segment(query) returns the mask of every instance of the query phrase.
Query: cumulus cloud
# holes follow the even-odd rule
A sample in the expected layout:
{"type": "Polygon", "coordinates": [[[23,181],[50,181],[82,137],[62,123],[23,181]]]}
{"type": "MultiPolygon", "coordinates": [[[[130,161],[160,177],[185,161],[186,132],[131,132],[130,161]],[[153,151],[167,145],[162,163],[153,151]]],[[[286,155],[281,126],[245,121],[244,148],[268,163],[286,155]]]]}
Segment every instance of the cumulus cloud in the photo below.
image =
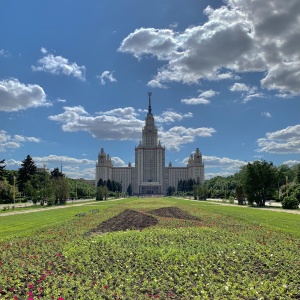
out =
{"type": "Polygon", "coordinates": [[[265,97],[263,93],[259,92],[257,92],[257,87],[244,84],[245,83],[235,83],[230,87],[230,91],[237,92],[242,92],[242,96],[240,97],[244,100],[241,102],[245,103],[255,98],[263,98],[265,97]]]}
{"type": "MultiPolygon", "coordinates": [[[[233,78],[240,73],[249,72],[261,72],[261,87],[270,90],[277,90],[280,94],[300,95],[300,35],[299,31],[300,23],[299,13],[300,9],[300,2],[296,0],[285,2],[278,0],[265,1],[255,0],[251,1],[237,0],[228,0],[225,5],[215,9],[209,6],[204,11],[208,21],[196,26],[191,26],[182,32],[176,31],[176,27],[166,29],[144,28],[137,29],[124,38],[118,50],[125,53],[129,53],[141,60],[143,56],[151,56],[166,62],[148,84],[158,87],[165,87],[167,82],[197,83],[202,79],[219,80],[227,78],[233,78]]],[[[248,100],[255,97],[253,92],[248,100]]]]}
{"type": "Polygon", "coordinates": [[[170,110],[163,112],[161,115],[155,116],[155,121],[158,123],[166,123],[170,124],[171,123],[180,121],[185,118],[189,118],[193,117],[193,114],[190,112],[184,114],[180,113],[178,113],[172,110],[170,110]]]}
{"type": "Polygon", "coordinates": [[[259,148],[257,151],[262,152],[274,153],[278,154],[295,153],[300,153],[300,125],[296,125],[294,126],[288,126],[287,128],[266,134],[266,137],[258,139],[257,141],[259,148]]]}
{"type": "Polygon", "coordinates": [[[134,111],[131,107],[122,109],[118,109],[107,112],[100,113],[96,116],[91,116],[80,106],[76,106],[74,107],[64,107],[64,112],[57,115],[49,116],[49,119],[62,124],[62,130],[70,132],[85,131],[90,133],[94,137],[99,139],[116,140],[133,140],[139,138],[141,129],[144,124],[145,123],[134,116],[134,111]],[[132,115],[124,115],[124,111],[130,111],[132,115]]]}
{"type": "Polygon", "coordinates": [[[32,70],[35,71],[41,71],[50,73],[56,75],[62,74],[68,76],[72,76],[81,80],[82,81],[86,81],[85,76],[86,70],[85,66],[78,66],[77,63],[73,62],[69,62],[69,60],[61,56],[55,56],[47,51],[45,48],[41,48],[41,51],[44,55],[44,57],[38,60],[37,65],[38,66],[32,66],[32,70]]]}
{"type": "MultiPolygon", "coordinates": [[[[107,140],[139,140],[141,135],[141,128],[145,125],[144,120],[137,119],[139,115],[134,108],[131,107],[119,108],[104,112],[98,112],[96,116],[89,115],[82,106],[77,106],[73,107],[64,107],[64,112],[60,114],[49,116],[49,119],[62,124],[62,130],[70,132],[85,131],[89,133],[95,138],[107,140]]],[[[212,128],[191,128],[179,127],[177,126],[165,131],[162,127],[159,133],[162,140],[166,147],[177,152],[180,149],[181,145],[192,142],[198,137],[211,137],[216,131],[212,128]]],[[[182,118],[191,117],[192,113],[182,114],[176,113],[172,111],[167,111],[160,116],[154,117],[161,123],[169,123],[182,120],[182,118]]]]}
{"type": "Polygon", "coordinates": [[[23,144],[23,143],[28,142],[38,143],[41,142],[41,138],[23,136],[21,135],[16,135],[12,136],[5,131],[4,130],[0,130],[0,152],[4,152],[10,149],[20,148],[23,144]]]}
{"type": "Polygon", "coordinates": [[[101,80],[100,81],[101,85],[105,85],[107,81],[112,82],[116,82],[118,81],[114,78],[113,73],[114,72],[109,71],[105,71],[100,75],[96,76],[96,77],[101,80]]]}
{"type": "Polygon", "coordinates": [[[290,160],[283,162],[283,165],[288,165],[290,167],[295,165],[300,164],[300,160],[290,160]]]}
{"type": "Polygon", "coordinates": [[[228,170],[238,170],[248,162],[245,162],[240,160],[232,159],[224,157],[223,158],[212,156],[203,156],[203,161],[205,165],[206,168],[214,168],[218,167],[225,168],[228,170]]]}
{"type": "Polygon", "coordinates": [[[205,104],[209,104],[210,102],[211,101],[207,99],[210,98],[218,94],[218,92],[212,90],[208,90],[206,91],[201,91],[201,92],[198,97],[194,98],[182,99],[181,102],[190,105],[205,104]]]}
{"type": "Polygon", "coordinates": [[[53,105],[49,102],[47,102],[46,95],[42,87],[38,85],[34,84],[29,84],[27,85],[18,81],[17,79],[13,78],[0,81],[0,111],[12,112],[15,111],[24,110],[29,108],[33,108],[43,106],[50,106],[53,105]]]}
{"type": "Polygon", "coordinates": [[[206,127],[198,128],[188,128],[181,126],[176,126],[168,130],[159,132],[159,137],[163,142],[166,147],[167,148],[172,151],[178,152],[179,151],[181,146],[188,143],[194,142],[197,137],[212,137],[212,135],[217,131],[213,128],[204,128],[206,127]]]}

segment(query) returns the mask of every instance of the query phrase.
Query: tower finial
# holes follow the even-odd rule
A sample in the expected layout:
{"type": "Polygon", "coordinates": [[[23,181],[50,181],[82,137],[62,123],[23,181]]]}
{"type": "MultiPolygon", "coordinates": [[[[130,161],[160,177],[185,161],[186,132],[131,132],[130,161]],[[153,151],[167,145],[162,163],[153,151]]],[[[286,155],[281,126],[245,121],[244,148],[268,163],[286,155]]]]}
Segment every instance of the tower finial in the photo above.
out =
{"type": "Polygon", "coordinates": [[[149,100],[148,112],[151,113],[152,112],[151,103],[151,98],[152,92],[148,92],[149,100]]]}

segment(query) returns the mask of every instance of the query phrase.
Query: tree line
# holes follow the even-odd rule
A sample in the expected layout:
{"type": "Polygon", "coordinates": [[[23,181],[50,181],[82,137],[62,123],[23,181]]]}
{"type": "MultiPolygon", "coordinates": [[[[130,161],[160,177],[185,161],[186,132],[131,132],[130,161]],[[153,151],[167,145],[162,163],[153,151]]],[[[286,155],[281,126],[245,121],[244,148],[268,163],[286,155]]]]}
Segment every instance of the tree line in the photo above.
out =
{"type": "Polygon", "coordinates": [[[300,201],[300,163],[291,167],[286,165],[274,166],[272,162],[268,162],[264,160],[250,162],[240,168],[238,172],[233,175],[226,177],[217,176],[211,179],[207,180],[202,184],[191,179],[179,181],[176,188],[171,186],[167,189],[167,196],[176,195],[190,196],[196,199],[216,198],[229,199],[237,199],[239,204],[243,204],[247,203],[251,205],[261,206],[265,206],[268,200],[274,200],[282,202],[283,208],[298,208],[300,201]]]}
{"type": "Polygon", "coordinates": [[[87,183],[72,179],[67,178],[58,168],[54,168],[50,173],[45,167],[39,169],[29,154],[27,157],[22,161],[21,166],[17,171],[13,170],[6,170],[5,160],[4,159],[0,161],[0,203],[7,204],[17,202],[25,202],[29,200],[33,201],[35,203],[39,202],[41,205],[64,204],[68,198],[76,199],[75,198],[95,197],[95,187],[87,183]]]}

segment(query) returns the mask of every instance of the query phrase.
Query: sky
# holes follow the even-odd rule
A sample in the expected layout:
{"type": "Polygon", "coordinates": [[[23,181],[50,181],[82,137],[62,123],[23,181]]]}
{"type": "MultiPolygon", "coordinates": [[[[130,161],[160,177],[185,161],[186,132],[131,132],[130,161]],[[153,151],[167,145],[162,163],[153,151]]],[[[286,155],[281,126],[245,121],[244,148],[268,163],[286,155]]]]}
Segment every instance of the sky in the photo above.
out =
{"type": "Polygon", "coordinates": [[[46,166],[50,171],[62,165],[63,171],[70,178],[94,179],[97,157],[101,148],[110,155],[114,166],[127,166],[130,161],[134,165],[134,149],[141,139],[148,106],[148,92],[152,92],[151,103],[156,126],[159,131],[159,139],[166,148],[166,166],[170,161],[173,166],[186,166],[188,158],[198,147],[202,153],[206,180],[216,176],[228,176],[237,172],[244,164],[258,160],[267,160],[278,166],[284,164],[291,166],[300,161],[300,0],[253,0],[249,1],[237,0],[220,1],[216,0],[126,0],[65,0],[59,1],[41,0],[0,0],[0,160],[5,159],[6,169],[17,170],[27,155],[31,156],[38,167],[46,166]]]}

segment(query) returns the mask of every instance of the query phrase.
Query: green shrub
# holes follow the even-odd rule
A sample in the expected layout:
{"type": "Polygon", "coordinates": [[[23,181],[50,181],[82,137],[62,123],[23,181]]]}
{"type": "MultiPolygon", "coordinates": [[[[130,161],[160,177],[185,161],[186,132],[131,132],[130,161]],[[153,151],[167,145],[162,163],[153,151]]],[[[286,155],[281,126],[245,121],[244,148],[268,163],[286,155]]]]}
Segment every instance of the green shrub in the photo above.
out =
{"type": "Polygon", "coordinates": [[[293,195],[289,195],[291,196],[287,196],[283,199],[282,203],[282,207],[285,209],[298,209],[299,207],[299,202],[297,198],[293,195]]]}

